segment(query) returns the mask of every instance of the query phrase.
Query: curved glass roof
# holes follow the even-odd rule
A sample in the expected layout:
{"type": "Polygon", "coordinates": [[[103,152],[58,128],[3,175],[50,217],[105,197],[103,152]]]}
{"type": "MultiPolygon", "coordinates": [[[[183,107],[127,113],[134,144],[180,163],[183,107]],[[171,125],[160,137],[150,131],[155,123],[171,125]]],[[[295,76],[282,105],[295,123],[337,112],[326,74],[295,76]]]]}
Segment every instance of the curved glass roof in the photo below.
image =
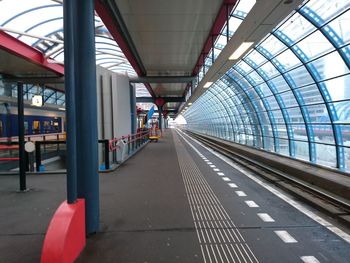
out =
{"type": "MultiPolygon", "coordinates": [[[[63,42],[63,13],[62,0],[2,0],[0,3],[0,30],[7,32],[21,41],[41,51],[47,58],[51,58],[53,63],[64,63],[63,42]]],[[[96,60],[96,64],[106,68],[112,71],[133,76],[137,75],[117,44],[113,39],[105,26],[96,13],[95,18],[95,26],[96,60]]],[[[150,96],[146,88],[142,85],[138,85],[137,90],[137,96],[140,91],[143,96],[150,96]]]]}
{"type": "Polygon", "coordinates": [[[348,25],[350,17],[350,2],[341,0],[310,0],[290,15],[215,83],[184,112],[188,129],[268,151],[349,172],[350,167],[350,29],[348,25]]]}

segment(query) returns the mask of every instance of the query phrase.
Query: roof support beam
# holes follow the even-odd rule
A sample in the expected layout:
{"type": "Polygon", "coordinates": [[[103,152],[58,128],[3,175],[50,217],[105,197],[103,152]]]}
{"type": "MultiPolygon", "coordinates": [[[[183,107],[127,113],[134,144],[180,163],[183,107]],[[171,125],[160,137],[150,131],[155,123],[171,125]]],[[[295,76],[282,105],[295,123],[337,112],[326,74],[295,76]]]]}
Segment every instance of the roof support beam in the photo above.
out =
{"type": "Polygon", "coordinates": [[[148,77],[142,77],[130,78],[130,82],[133,83],[187,83],[193,81],[197,77],[193,76],[150,76],[148,77]]]}
{"type": "Polygon", "coordinates": [[[20,82],[24,84],[59,84],[64,83],[64,77],[19,77],[5,76],[3,79],[3,81],[10,82],[20,82]]]}
{"type": "MultiPolygon", "coordinates": [[[[160,97],[163,98],[165,101],[165,103],[172,102],[186,102],[185,97],[160,97]]],[[[139,103],[154,103],[155,101],[156,100],[152,97],[136,97],[136,102],[139,103]]]]}
{"type": "Polygon", "coordinates": [[[51,71],[59,75],[64,75],[64,66],[60,64],[54,63],[50,63],[48,59],[46,59],[42,53],[34,48],[17,39],[6,33],[0,30],[0,49],[4,50],[8,52],[24,59],[34,64],[38,65],[51,71]]]}
{"type": "MultiPolygon", "coordinates": [[[[140,76],[146,76],[146,71],[140,57],[133,42],[125,24],[118,8],[114,1],[108,0],[95,0],[95,9],[98,14],[111,34],[113,38],[118,44],[118,45],[123,52],[130,63],[136,72],[140,76]]],[[[151,86],[147,83],[145,86],[152,97],[155,97],[155,94],[151,86]]]]}

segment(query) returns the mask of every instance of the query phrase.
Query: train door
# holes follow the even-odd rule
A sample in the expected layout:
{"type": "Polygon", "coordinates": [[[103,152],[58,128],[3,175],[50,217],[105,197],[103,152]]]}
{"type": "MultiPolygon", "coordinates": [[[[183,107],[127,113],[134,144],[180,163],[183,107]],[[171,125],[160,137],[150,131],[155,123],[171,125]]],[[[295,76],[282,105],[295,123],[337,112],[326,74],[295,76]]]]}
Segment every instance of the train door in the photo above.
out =
{"type": "Polygon", "coordinates": [[[40,121],[38,120],[33,120],[32,125],[32,130],[33,134],[40,134],[40,121]]]}
{"type": "Polygon", "coordinates": [[[53,120],[53,132],[55,133],[59,133],[60,131],[60,127],[59,118],[58,120],[57,118],[53,120]]]}

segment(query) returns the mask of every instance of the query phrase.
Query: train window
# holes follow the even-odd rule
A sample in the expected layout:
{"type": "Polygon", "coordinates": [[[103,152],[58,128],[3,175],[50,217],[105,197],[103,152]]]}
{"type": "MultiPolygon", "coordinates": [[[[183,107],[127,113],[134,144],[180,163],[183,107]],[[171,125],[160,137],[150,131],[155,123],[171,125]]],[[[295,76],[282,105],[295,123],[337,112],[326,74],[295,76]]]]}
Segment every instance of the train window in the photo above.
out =
{"type": "Polygon", "coordinates": [[[0,137],[4,136],[3,135],[3,123],[1,119],[0,121],[0,137]]]}
{"type": "Polygon", "coordinates": [[[40,121],[36,120],[34,120],[32,124],[32,128],[33,134],[39,134],[40,132],[40,121]]]}
{"type": "Polygon", "coordinates": [[[43,121],[43,132],[46,133],[50,133],[51,128],[50,121],[43,121]]]}
{"type": "Polygon", "coordinates": [[[54,131],[58,132],[59,130],[59,122],[56,120],[55,119],[53,123],[54,131]]]}
{"type": "Polygon", "coordinates": [[[28,130],[29,132],[29,125],[28,121],[24,121],[24,131],[25,135],[28,135],[29,134],[28,130]]]}

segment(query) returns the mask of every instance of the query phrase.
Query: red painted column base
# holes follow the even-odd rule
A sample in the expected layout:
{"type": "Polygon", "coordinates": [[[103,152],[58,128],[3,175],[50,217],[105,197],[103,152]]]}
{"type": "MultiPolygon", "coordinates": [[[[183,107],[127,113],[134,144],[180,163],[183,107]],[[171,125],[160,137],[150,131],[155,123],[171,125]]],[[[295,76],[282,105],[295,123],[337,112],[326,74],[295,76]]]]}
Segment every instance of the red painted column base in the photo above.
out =
{"type": "Polygon", "coordinates": [[[85,199],[78,199],[76,203],[72,204],[68,204],[65,200],[56,211],[50,223],[45,237],[41,257],[41,263],[54,263],[73,262],[78,257],[85,246],[86,242],[85,223],[85,199]]]}

